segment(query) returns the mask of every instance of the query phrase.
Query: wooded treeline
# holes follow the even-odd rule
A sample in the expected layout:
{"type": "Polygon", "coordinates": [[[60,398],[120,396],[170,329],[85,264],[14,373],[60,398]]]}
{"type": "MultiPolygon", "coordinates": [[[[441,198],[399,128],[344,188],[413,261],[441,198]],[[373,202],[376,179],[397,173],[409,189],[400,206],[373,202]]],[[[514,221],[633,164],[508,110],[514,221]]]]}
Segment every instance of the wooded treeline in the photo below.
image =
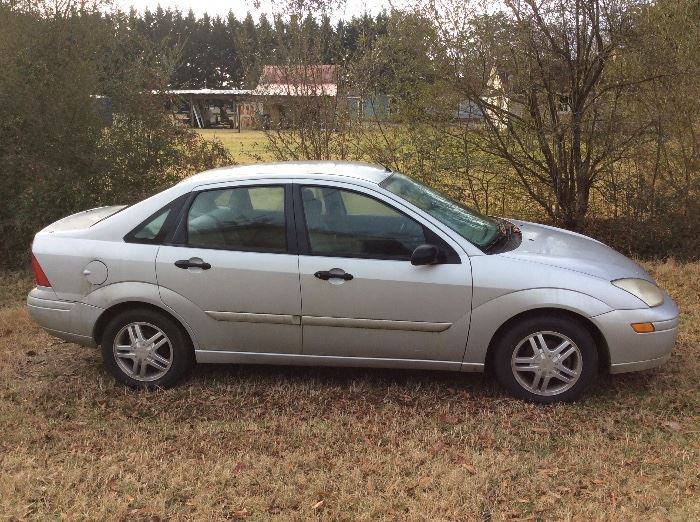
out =
{"type": "Polygon", "coordinates": [[[177,59],[170,81],[171,88],[255,88],[263,64],[284,64],[299,37],[306,39],[308,47],[319,48],[314,57],[319,63],[347,65],[357,58],[378,36],[386,34],[389,15],[382,13],[375,16],[364,15],[332,23],[328,15],[313,16],[310,12],[268,18],[263,12],[257,22],[250,13],[229,12],[225,17],[204,15],[198,18],[191,10],[186,15],[179,11],[159,7],[154,11],[146,10],[142,13],[132,10],[128,13],[113,13],[105,15],[105,22],[120,26],[138,38],[146,40],[152,44],[163,45],[174,53],[177,59]]]}
{"type": "Polygon", "coordinates": [[[324,96],[287,100],[286,117],[294,124],[267,132],[269,152],[279,159],[359,159],[380,162],[441,188],[486,214],[545,222],[590,234],[628,253],[646,257],[672,256],[698,258],[700,252],[700,2],[687,0],[507,0],[497,9],[484,10],[479,0],[422,0],[411,8],[331,24],[330,14],[341,0],[281,0],[279,15],[254,20],[249,14],[235,12],[224,18],[198,17],[161,9],[143,14],[106,11],[101,2],[0,0],[0,251],[5,266],[25,262],[32,233],[64,215],[93,206],[134,202],[188,174],[233,160],[218,142],[206,142],[190,128],[174,126],[164,97],[143,94],[177,88],[253,88],[263,64],[295,65],[338,64],[342,83],[368,100],[379,93],[391,98],[391,120],[351,120],[340,99],[324,96]],[[109,95],[115,117],[112,127],[102,127],[93,94],[109,95]],[[458,118],[460,106],[483,117],[458,118]]]}

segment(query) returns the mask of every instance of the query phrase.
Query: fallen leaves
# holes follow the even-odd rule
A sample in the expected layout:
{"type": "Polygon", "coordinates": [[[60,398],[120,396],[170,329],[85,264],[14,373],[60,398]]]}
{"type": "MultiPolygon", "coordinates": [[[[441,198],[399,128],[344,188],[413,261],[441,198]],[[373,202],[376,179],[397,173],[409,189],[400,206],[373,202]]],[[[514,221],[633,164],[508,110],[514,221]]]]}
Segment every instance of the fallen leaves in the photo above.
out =
{"type": "Polygon", "coordinates": [[[464,469],[465,469],[469,474],[474,475],[478,472],[477,471],[476,469],[472,464],[464,463],[460,466],[464,469]]]}
{"type": "Polygon", "coordinates": [[[673,431],[677,432],[681,431],[681,427],[682,428],[680,423],[676,421],[664,421],[661,425],[673,431]]]}
{"type": "Polygon", "coordinates": [[[538,472],[549,477],[557,476],[560,472],[566,471],[567,470],[561,468],[555,467],[540,467],[542,468],[538,468],[538,472]]]}
{"type": "Polygon", "coordinates": [[[443,413],[438,417],[439,421],[445,424],[454,425],[458,424],[460,421],[458,417],[454,415],[452,415],[448,413],[443,413]]]}

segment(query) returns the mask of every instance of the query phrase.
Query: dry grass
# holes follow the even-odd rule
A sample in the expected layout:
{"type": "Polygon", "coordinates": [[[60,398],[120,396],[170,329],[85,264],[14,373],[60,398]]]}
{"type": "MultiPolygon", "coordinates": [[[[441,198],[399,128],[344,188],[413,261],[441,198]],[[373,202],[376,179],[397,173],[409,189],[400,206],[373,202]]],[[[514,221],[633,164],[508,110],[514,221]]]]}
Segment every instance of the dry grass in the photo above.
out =
{"type": "Polygon", "coordinates": [[[234,159],[240,164],[247,164],[265,161],[273,161],[274,159],[266,147],[267,139],[263,131],[253,130],[243,130],[240,134],[237,130],[223,129],[197,129],[198,133],[208,140],[217,139],[228,149],[234,159]]]}
{"type": "Polygon", "coordinates": [[[259,367],[198,367],[179,388],[151,393],[132,392],[116,385],[103,371],[97,350],[59,342],[34,327],[20,302],[29,283],[25,276],[4,277],[1,284],[0,339],[0,519],[97,519],[140,520],[240,518],[294,520],[308,519],[489,520],[515,519],[536,520],[697,520],[700,516],[700,264],[667,263],[648,265],[683,308],[682,332],[671,362],[662,369],[641,374],[602,379],[598,390],[573,406],[538,407],[510,400],[479,376],[431,372],[259,367]]]}

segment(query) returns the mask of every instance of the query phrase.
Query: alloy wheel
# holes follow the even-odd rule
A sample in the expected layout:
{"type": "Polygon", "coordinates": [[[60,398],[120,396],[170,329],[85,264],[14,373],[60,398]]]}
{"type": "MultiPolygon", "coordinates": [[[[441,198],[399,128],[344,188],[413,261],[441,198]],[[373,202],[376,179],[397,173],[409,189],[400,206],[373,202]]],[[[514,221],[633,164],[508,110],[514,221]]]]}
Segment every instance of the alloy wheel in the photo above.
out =
{"type": "Polygon", "coordinates": [[[532,393],[543,396],[551,396],[560,394],[572,388],[580,378],[583,365],[581,350],[571,339],[561,333],[550,331],[540,331],[528,335],[517,344],[512,354],[511,367],[514,377],[523,388],[532,393]]]}
{"type": "Polygon", "coordinates": [[[158,380],[167,373],[173,362],[173,348],[170,340],[163,330],[150,323],[144,322],[132,322],[122,327],[115,337],[113,348],[114,357],[120,369],[127,375],[136,380],[145,382],[158,380]]]}

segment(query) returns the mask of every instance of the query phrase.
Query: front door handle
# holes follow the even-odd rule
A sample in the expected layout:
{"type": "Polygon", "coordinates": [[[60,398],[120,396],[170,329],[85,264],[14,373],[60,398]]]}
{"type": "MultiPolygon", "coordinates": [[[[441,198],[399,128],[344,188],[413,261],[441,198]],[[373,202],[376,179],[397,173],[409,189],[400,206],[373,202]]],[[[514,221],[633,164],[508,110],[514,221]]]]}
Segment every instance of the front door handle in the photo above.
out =
{"type": "Polygon", "coordinates": [[[189,259],[191,260],[181,260],[175,261],[174,265],[181,269],[196,268],[200,268],[203,270],[207,270],[211,268],[210,264],[201,260],[189,259]]]}
{"type": "Polygon", "coordinates": [[[322,280],[339,279],[347,281],[352,280],[354,276],[352,274],[348,273],[341,269],[335,268],[328,271],[319,271],[315,272],[314,276],[322,280]]]}

